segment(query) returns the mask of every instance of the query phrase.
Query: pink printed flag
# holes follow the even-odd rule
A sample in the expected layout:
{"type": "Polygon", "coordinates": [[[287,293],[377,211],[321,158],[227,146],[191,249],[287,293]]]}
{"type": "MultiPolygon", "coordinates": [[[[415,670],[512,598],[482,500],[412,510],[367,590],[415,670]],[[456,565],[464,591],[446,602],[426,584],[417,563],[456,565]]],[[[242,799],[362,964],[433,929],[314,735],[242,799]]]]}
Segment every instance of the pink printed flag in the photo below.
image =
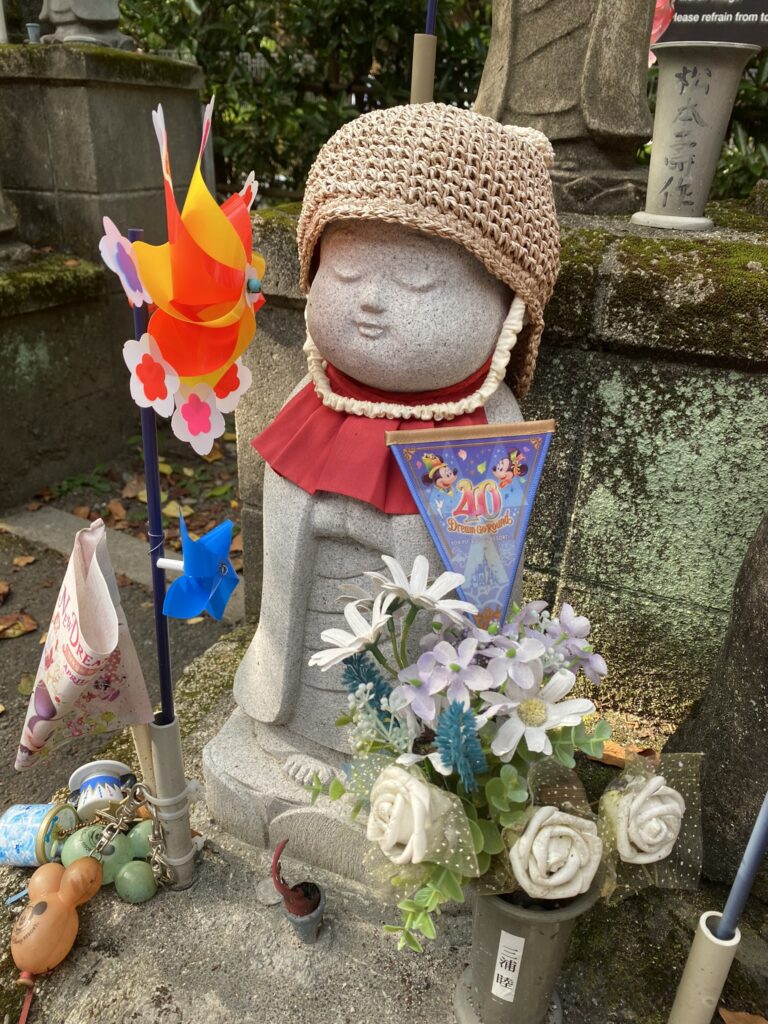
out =
{"type": "Polygon", "coordinates": [[[97,520],[78,533],[53,614],[31,697],[16,758],[16,770],[30,768],[53,750],[77,737],[112,731],[125,726],[152,722],[153,711],[138,658],[121,604],[114,572],[107,552],[106,531],[103,521],[97,520]]]}

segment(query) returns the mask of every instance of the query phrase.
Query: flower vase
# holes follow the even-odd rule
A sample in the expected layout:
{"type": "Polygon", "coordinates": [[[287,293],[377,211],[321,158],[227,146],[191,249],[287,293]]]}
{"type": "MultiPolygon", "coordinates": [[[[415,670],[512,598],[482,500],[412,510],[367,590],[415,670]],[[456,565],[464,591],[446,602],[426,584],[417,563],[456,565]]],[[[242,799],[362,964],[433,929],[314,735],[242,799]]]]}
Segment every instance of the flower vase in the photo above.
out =
{"type": "Polygon", "coordinates": [[[633,224],[678,230],[707,231],[713,228],[713,222],[703,215],[720,155],[740,80],[747,61],[761,50],[758,46],[740,43],[696,42],[657,43],[652,49],[658,59],[659,75],[649,176],[645,210],[634,214],[631,219],[633,224]]]}
{"type": "Polygon", "coordinates": [[[543,901],[530,908],[514,905],[500,896],[476,896],[473,917],[473,936],[470,965],[459,979],[454,997],[454,1009],[458,1024],[561,1024],[562,1014],[554,988],[577,920],[593,906],[600,893],[600,885],[596,881],[587,893],[543,910],[543,901]]]}

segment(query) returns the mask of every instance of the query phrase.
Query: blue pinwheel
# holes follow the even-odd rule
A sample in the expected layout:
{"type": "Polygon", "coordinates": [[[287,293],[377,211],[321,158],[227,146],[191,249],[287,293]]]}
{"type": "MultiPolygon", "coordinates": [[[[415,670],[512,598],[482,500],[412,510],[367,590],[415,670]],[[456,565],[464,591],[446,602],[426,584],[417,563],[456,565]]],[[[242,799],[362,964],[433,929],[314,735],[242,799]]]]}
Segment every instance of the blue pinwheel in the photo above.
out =
{"type": "Polygon", "coordinates": [[[195,541],[191,539],[182,516],[180,520],[180,531],[183,561],[183,574],[171,584],[165,596],[163,611],[166,616],[182,619],[194,617],[205,610],[215,619],[220,620],[230,597],[240,581],[229,558],[229,552],[232,539],[232,521],[226,520],[195,541]]]}

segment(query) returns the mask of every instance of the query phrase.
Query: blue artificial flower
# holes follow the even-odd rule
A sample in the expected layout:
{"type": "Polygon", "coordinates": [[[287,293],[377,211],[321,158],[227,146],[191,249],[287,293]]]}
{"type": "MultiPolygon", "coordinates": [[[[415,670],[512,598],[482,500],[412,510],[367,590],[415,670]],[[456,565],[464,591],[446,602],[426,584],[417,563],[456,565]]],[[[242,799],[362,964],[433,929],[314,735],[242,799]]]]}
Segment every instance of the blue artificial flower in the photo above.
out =
{"type": "Polygon", "coordinates": [[[464,707],[463,702],[453,700],[438,719],[435,741],[435,746],[444,765],[457,773],[465,790],[471,792],[477,789],[476,775],[486,772],[488,768],[487,762],[477,735],[476,719],[472,711],[464,707]]]}
{"type": "Polygon", "coordinates": [[[185,619],[198,615],[204,610],[218,620],[222,618],[227,602],[240,581],[228,556],[232,538],[232,522],[226,520],[195,541],[190,538],[182,516],[180,520],[180,531],[184,569],[183,575],[174,581],[167,591],[162,611],[166,616],[185,619]]]}
{"type": "Polygon", "coordinates": [[[372,685],[372,690],[370,703],[374,706],[376,710],[380,712],[382,700],[389,698],[390,688],[367,653],[362,652],[351,655],[343,661],[344,667],[341,682],[349,693],[354,694],[360,686],[372,685]]]}

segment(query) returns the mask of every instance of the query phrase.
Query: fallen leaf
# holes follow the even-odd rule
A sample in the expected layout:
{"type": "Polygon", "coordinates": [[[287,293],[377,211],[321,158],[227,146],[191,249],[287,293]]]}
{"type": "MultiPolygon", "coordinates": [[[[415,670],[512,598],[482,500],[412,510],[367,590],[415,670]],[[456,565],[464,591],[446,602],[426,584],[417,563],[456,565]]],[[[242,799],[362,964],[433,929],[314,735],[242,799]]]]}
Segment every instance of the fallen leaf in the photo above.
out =
{"type": "Polygon", "coordinates": [[[42,507],[40,502],[29,502],[26,506],[27,511],[31,511],[32,512],[36,511],[42,507]]]}
{"type": "Polygon", "coordinates": [[[225,432],[223,435],[223,440],[227,442],[235,442],[237,439],[237,434],[234,432],[225,432]]]}
{"type": "Polygon", "coordinates": [[[0,616],[0,639],[15,638],[28,633],[32,632],[37,629],[38,624],[34,618],[24,611],[3,616],[0,616]]]}
{"type": "Polygon", "coordinates": [[[194,478],[194,470],[188,467],[183,467],[182,471],[185,476],[190,478],[194,478]]]}
{"type": "Polygon", "coordinates": [[[40,645],[44,645],[46,643],[48,635],[48,631],[46,629],[41,635],[39,642],[40,645]]]}
{"type": "Polygon", "coordinates": [[[192,618],[185,620],[186,624],[196,624],[204,621],[204,616],[197,616],[192,618]]]}
{"type": "Polygon", "coordinates": [[[237,509],[239,506],[239,501],[235,499],[231,499],[230,502],[230,507],[233,509],[237,509]]]}
{"type": "Polygon", "coordinates": [[[162,513],[170,517],[178,518],[182,515],[187,516],[193,514],[194,510],[187,504],[180,506],[176,500],[170,500],[162,509],[162,513]]]}
{"type": "Polygon", "coordinates": [[[126,516],[126,510],[122,503],[118,499],[114,498],[107,503],[107,508],[111,514],[117,520],[123,520],[126,516]]]}
{"type": "Polygon", "coordinates": [[[236,556],[231,559],[231,563],[233,567],[236,572],[241,572],[243,569],[243,561],[242,557],[236,556]]]}
{"type": "MultiPolygon", "coordinates": [[[[146,489],[143,489],[138,492],[136,496],[141,503],[147,504],[147,493],[146,489]]],[[[161,502],[167,501],[168,496],[168,492],[161,489],[160,496],[161,502]]]]}
{"type": "Polygon", "coordinates": [[[243,552],[243,534],[239,533],[238,535],[234,537],[231,543],[230,548],[230,552],[243,552]]]}
{"type": "Polygon", "coordinates": [[[4,714],[6,710],[5,706],[1,704],[0,705],[0,715],[4,714]]]}
{"type": "Polygon", "coordinates": [[[88,519],[91,511],[89,506],[78,506],[72,509],[72,513],[76,516],[83,519],[88,519]]]}
{"type": "Polygon", "coordinates": [[[54,495],[51,489],[47,486],[36,492],[35,497],[38,497],[42,499],[42,501],[47,502],[53,499],[54,495]]]}
{"type": "Polygon", "coordinates": [[[721,1007],[718,1012],[725,1024],[768,1024],[764,1016],[743,1012],[731,1011],[721,1007]]]}
{"type": "Polygon", "coordinates": [[[116,579],[118,587],[126,587],[132,585],[132,581],[126,574],[120,573],[116,573],[116,579]]]}
{"type": "Polygon", "coordinates": [[[13,565],[19,567],[23,567],[33,563],[36,561],[36,556],[26,555],[18,556],[13,558],[13,565]]]}
{"type": "Polygon", "coordinates": [[[35,676],[30,673],[25,673],[20,677],[17,689],[22,696],[29,696],[34,688],[35,676]]]}
{"type": "Polygon", "coordinates": [[[164,475],[171,475],[173,471],[171,465],[165,462],[158,462],[158,468],[159,472],[164,475]]]}
{"type": "Polygon", "coordinates": [[[10,585],[7,581],[0,580],[0,604],[3,603],[10,593],[11,589],[10,585]]]}
{"type": "Polygon", "coordinates": [[[122,489],[121,494],[122,498],[136,498],[144,488],[144,478],[141,476],[135,476],[127,482],[122,489]]]}
{"type": "Polygon", "coordinates": [[[215,441],[210,453],[201,456],[203,460],[209,463],[212,463],[223,458],[223,454],[218,444],[215,441]]]}
{"type": "Polygon", "coordinates": [[[69,267],[75,267],[80,265],[80,260],[74,258],[70,258],[64,261],[64,266],[69,267]]]}

